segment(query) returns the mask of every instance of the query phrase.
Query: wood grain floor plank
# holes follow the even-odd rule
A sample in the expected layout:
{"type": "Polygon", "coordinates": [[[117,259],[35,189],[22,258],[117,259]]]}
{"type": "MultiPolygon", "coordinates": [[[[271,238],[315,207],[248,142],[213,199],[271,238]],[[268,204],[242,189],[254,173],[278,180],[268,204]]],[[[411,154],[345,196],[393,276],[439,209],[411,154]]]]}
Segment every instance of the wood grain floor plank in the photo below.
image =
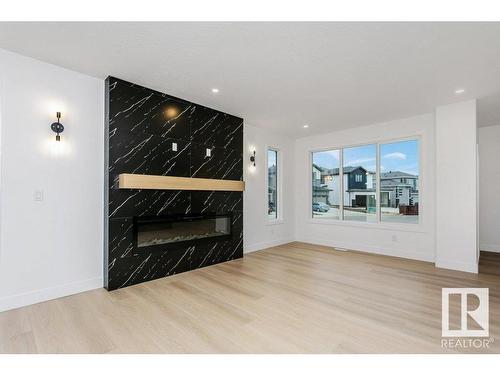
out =
{"type": "MultiPolygon", "coordinates": [[[[6,312],[0,314],[0,352],[5,353],[455,353],[500,353],[500,345],[494,341],[487,349],[450,349],[441,347],[441,287],[488,287],[490,292],[490,337],[500,337],[500,275],[488,273],[473,274],[440,269],[430,263],[351,251],[341,251],[323,246],[295,242],[244,255],[243,259],[228,262],[110,292],[99,289],[6,312]]],[[[483,270],[495,269],[500,262],[495,255],[487,254],[481,258],[483,270]]],[[[458,304],[452,301],[452,319],[457,318],[458,304]]]]}

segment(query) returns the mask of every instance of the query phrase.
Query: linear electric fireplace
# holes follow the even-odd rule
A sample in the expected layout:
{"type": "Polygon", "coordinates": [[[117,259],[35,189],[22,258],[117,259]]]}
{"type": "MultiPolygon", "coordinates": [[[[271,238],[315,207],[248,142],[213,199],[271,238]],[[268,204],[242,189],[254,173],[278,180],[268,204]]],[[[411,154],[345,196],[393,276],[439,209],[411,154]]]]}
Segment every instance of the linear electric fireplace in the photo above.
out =
{"type": "Polygon", "coordinates": [[[237,259],[243,258],[243,161],[245,153],[243,146],[243,119],[195,103],[109,76],[105,83],[105,163],[106,177],[104,243],[104,286],[108,291],[237,259]],[[173,108],[178,115],[169,116],[173,108]]]}
{"type": "Polygon", "coordinates": [[[148,217],[136,217],[134,221],[137,248],[190,241],[208,239],[222,238],[231,236],[231,214],[215,215],[217,214],[205,214],[195,215],[190,214],[186,215],[148,217]]]}

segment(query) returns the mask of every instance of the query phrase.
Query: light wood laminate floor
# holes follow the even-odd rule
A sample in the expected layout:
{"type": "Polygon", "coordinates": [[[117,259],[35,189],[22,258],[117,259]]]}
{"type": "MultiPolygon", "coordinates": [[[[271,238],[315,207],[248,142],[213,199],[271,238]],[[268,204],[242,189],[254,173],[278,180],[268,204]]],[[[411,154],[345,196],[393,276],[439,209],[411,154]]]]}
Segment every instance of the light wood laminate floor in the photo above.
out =
{"type": "Polygon", "coordinates": [[[500,253],[493,252],[481,251],[480,253],[479,268],[479,272],[484,274],[488,274],[500,276],[500,253]]]}
{"type": "MultiPolygon", "coordinates": [[[[292,243],[248,254],[241,259],[110,292],[100,289],[0,313],[0,352],[7,353],[415,353],[452,352],[441,347],[441,287],[490,287],[490,337],[500,338],[500,276],[464,273],[434,268],[434,264],[355,252],[344,252],[325,247],[301,243],[292,243]]],[[[494,340],[489,349],[461,349],[457,352],[500,352],[500,346],[494,340]]]]}

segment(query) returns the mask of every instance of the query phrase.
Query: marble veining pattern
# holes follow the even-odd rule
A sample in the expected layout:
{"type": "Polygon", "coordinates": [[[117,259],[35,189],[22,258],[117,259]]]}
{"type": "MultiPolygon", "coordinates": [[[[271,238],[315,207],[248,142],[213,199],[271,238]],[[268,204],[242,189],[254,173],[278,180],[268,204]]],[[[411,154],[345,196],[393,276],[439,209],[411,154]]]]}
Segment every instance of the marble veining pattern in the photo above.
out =
{"type": "Polygon", "coordinates": [[[107,226],[108,238],[105,257],[106,288],[110,290],[242,257],[243,253],[243,194],[239,192],[140,190],[118,189],[118,174],[130,173],[239,180],[243,180],[243,119],[130,83],[110,76],[106,81],[107,136],[107,176],[109,188],[106,195],[108,222],[107,226]],[[232,237],[220,239],[213,238],[137,248],[135,241],[134,217],[171,215],[176,214],[201,214],[205,213],[232,214],[232,237]],[[211,156],[207,156],[207,149],[211,150],[211,156]]]}

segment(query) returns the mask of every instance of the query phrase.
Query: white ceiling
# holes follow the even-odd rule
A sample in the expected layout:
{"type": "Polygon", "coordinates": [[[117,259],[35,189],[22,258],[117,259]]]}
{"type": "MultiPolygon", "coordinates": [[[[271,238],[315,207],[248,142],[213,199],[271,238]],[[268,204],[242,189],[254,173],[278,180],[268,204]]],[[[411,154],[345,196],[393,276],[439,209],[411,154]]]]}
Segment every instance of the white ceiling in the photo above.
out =
{"type": "Polygon", "coordinates": [[[282,131],[296,137],[373,123],[432,111],[435,106],[473,98],[487,97],[500,90],[500,50],[498,46],[500,23],[111,23],[0,23],[0,47],[100,78],[112,75],[243,117],[248,124],[282,131]],[[454,93],[457,88],[466,88],[467,92],[459,96],[454,93]],[[217,94],[210,92],[215,86],[221,91],[217,94]],[[301,126],[306,123],[311,124],[307,130],[301,126]]]}

